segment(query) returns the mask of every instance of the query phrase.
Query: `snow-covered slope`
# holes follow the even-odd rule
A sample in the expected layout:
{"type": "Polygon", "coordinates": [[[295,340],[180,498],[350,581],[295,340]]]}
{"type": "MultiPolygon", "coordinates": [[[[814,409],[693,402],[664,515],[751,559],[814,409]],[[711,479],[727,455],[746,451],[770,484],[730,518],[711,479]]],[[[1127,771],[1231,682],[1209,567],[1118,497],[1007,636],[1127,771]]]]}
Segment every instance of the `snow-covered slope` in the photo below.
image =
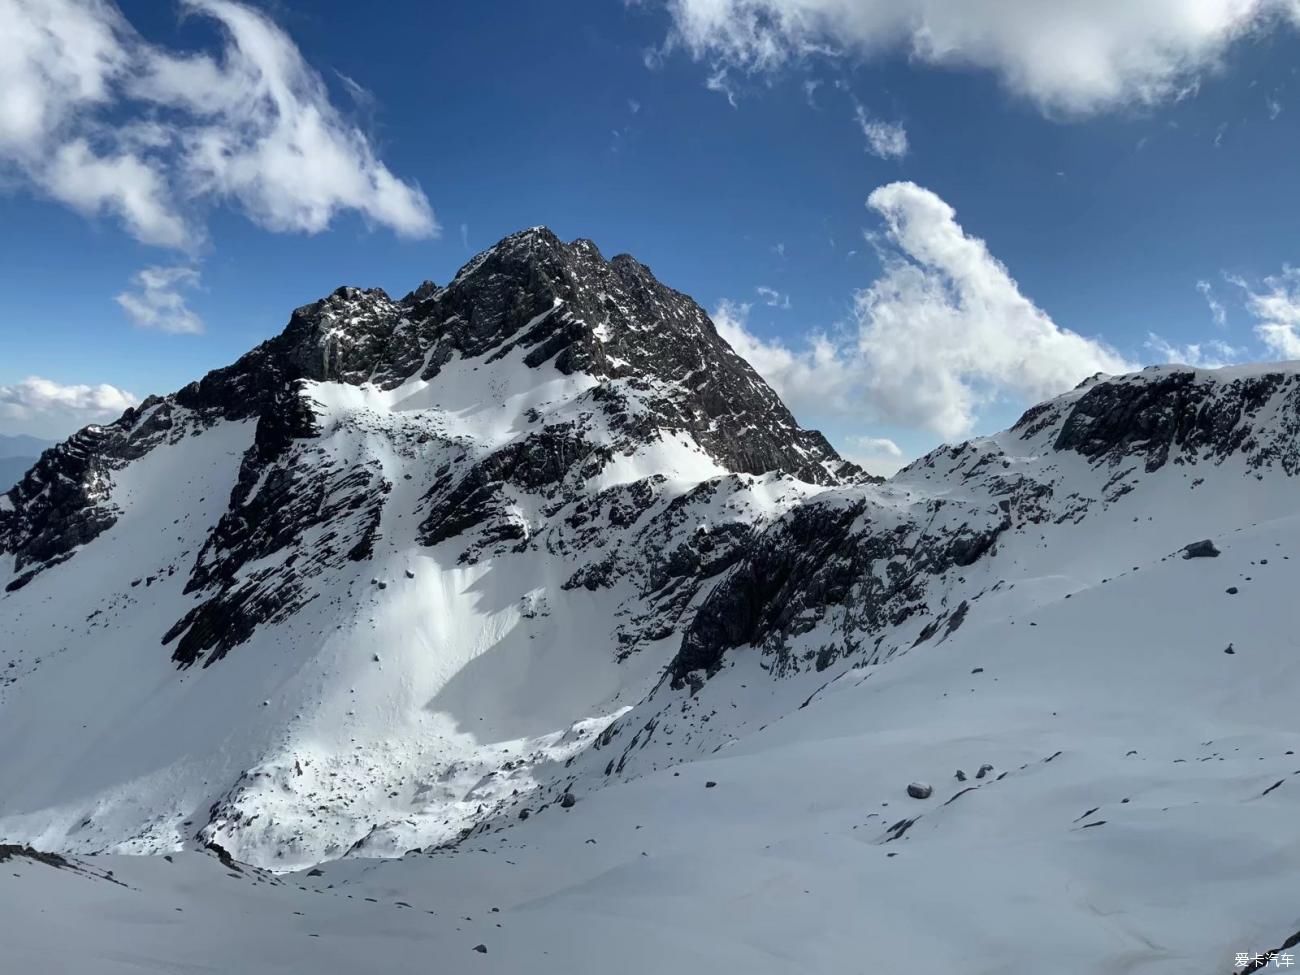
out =
{"type": "Polygon", "coordinates": [[[355,846],[385,855],[453,840],[502,797],[532,787],[531,767],[578,752],[614,715],[643,697],[672,653],[672,640],[704,591],[767,521],[822,486],[863,478],[816,434],[800,429],[769,388],[717,335],[704,312],[626,256],[606,263],[588,241],[565,245],[540,228],[512,236],[473,260],[447,288],[423,287],[400,301],[347,288],[296,312],[282,335],[171,397],[150,399],[109,427],[89,428],[47,455],[0,503],[0,611],[5,639],[0,660],[0,741],[24,742],[0,757],[0,834],[62,850],[151,852],[216,841],[242,859],[287,868],[338,856],[355,846]]]}
{"type": "Polygon", "coordinates": [[[228,932],[239,931],[240,970],[426,970],[434,957],[460,972],[872,972],[917,965],[938,971],[1229,972],[1237,955],[1281,947],[1300,926],[1298,640],[1289,597],[1300,582],[1300,364],[1207,371],[1172,366],[1092,381],[1027,413],[1009,432],[932,452],[886,483],[872,483],[794,421],[689,300],[656,283],[639,264],[534,230],[505,239],[441,289],[425,286],[400,301],[347,289],[296,313],[285,333],[229,369],[58,448],[0,503],[7,592],[0,600],[0,839],[89,858],[80,871],[12,854],[0,901],[14,910],[17,956],[133,973],[188,959],[230,963],[228,932]],[[1219,555],[1185,559],[1184,546],[1206,538],[1219,555]],[[212,852],[276,871],[218,864],[212,852]],[[74,925],[81,940],[51,948],[74,925]]]}

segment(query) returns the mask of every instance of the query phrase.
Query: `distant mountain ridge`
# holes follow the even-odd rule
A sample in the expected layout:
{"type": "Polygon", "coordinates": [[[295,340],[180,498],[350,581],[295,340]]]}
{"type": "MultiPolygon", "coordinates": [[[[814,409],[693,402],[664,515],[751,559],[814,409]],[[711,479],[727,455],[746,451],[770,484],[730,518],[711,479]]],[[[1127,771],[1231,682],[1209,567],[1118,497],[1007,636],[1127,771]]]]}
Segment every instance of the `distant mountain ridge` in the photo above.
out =
{"type": "Polygon", "coordinates": [[[0,459],[6,459],[20,457],[36,457],[45,449],[53,445],[52,442],[25,434],[13,435],[0,434],[0,459]]]}
{"type": "Polygon", "coordinates": [[[10,435],[0,434],[0,491],[6,491],[19,480],[36,461],[42,451],[54,444],[29,435],[10,435]]]}

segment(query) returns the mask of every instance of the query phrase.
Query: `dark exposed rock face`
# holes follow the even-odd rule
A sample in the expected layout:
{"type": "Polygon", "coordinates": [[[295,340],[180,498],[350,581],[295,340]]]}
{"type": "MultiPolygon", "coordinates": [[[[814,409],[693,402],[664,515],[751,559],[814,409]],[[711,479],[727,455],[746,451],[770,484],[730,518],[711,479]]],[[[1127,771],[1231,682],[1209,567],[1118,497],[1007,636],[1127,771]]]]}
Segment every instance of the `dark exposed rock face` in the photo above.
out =
{"type": "Polygon", "coordinates": [[[970,564],[994,548],[999,535],[1012,524],[1002,508],[972,508],[954,512],[959,522],[946,530],[934,530],[934,520],[946,504],[935,502],[926,520],[887,520],[860,495],[837,492],[793,509],[750,545],[735,568],[711,591],[689,625],[670,670],[673,686],[685,687],[692,672],[714,673],[729,649],[752,645],[773,656],[775,673],[808,665],[823,670],[838,658],[862,650],[861,640],[917,614],[937,614],[920,638],[930,639],[947,623],[945,636],[960,625],[967,611],[966,603],[946,608],[934,597],[929,579],[970,564]],[[835,640],[795,650],[799,638],[828,620],[834,620],[835,640]]]}
{"type": "Polygon", "coordinates": [[[1248,455],[1255,466],[1279,465],[1288,475],[1300,474],[1300,383],[1294,373],[1266,372],[1225,381],[1209,378],[1204,372],[1163,368],[1154,372],[1095,383],[1075,402],[1055,441],[1056,450],[1073,450],[1089,458],[1117,463],[1128,457],[1140,458],[1149,473],[1169,462],[1220,461],[1238,452],[1248,455]]]}

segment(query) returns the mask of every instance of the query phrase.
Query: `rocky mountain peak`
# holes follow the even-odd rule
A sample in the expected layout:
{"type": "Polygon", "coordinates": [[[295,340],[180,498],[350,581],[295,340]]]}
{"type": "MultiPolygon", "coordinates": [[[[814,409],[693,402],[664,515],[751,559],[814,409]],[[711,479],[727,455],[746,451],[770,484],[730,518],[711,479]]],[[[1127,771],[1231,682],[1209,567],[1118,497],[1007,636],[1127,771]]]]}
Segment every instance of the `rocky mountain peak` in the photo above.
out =
{"type": "MultiPolygon", "coordinates": [[[[450,435],[439,420],[419,435],[427,442],[447,440],[460,452],[435,487],[422,536],[428,544],[493,518],[514,524],[503,484],[513,479],[533,490],[546,486],[550,505],[559,484],[571,493],[622,457],[667,440],[680,440],[718,470],[755,475],[779,471],[805,482],[825,485],[864,479],[864,472],[840,458],[821,434],[801,428],[770,387],[721,338],[707,315],[691,298],[660,283],[646,266],[627,254],[608,262],[591,240],[564,242],[543,226],[509,235],[468,262],[444,288],[427,281],[396,302],[382,289],[345,286],[292,312],[285,329],[236,361],[167,397],[152,396],[112,424],[86,432],[49,454],[0,507],[0,549],[19,554],[19,587],[114,524],[119,512],[111,497],[114,472],[155,449],[224,422],[256,421],[256,432],[244,458],[222,544],[247,536],[255,513],[242,507],[267,504],[257,488],[269,481],[301,490],[299,518],[323,518],[319,489],[284,467],[321,433],[320,383],[357,388],[389,404],[405,389],[432,405],[452,401],[417,391],[456,388],[457,410],[502,410],[513,399],[533,403],[485,441],[450,435]]],[[[362,559],[376,530],[382,496],[349,550],[362,559]]],[[[389,482],[374,468],[355,484],[371,488],[389,482]]],[[[256,517],[284,514],[284,497],[256,517]]],[[[283,541],[278,536],[260,541],[248,553],[283,541]]],[[[216,576],[196,569],[202,581],[216,576]]]]}

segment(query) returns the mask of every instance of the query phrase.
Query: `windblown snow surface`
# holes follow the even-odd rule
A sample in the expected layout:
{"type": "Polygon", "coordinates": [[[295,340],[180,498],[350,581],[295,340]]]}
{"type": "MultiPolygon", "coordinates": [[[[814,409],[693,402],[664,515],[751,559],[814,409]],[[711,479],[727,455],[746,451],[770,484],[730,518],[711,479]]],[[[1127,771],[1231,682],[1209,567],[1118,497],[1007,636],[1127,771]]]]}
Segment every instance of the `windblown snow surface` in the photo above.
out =
{"type": "MultiPolygon", "coordinates": [[[[430,381],[304,383],[317,431],[290,458],[329,479],[365,470],[383,499],[371,554],[305,575],[303,602],[206,666],[178,666],[159,639],[195,601],[184,581],[226,511],[256,433],[252,418],[189,427],[114,470],[95,496],[117,514],[110,528],[0,597],[0,841],[4,971],[28,973],[252,972],[721,973],[1033,972],[1144,973],[1231,972],[1300,932],[1300,614],[1300,508],[1296,477],[1300,365],[1212,372],[1173,367],[1093,382],[1031,411],[1012,431],[932,453],[887,482],[806,483],[787,473],[732,474],[686,433],[649,435],[552,496],[506,485],[490,520],[510,533],[420,540],[439,472],[517,443],[537,415],[605,444],[621,436],[589,402],[610,381],[499,356],[452,360],[430,381]],[[673,569],[706,536],[739,546],[718,571],[673,569]],[[1226,409],[1237,417],[1198,441],[1179,413],[1226,409]],[[1138,414],[1170,408],[1162,383],[1181,390],[1170,439],[1138,414]],[[773,559],[793,553],[779,592],[764,594],[773,559]],[[640,501],[617,519],[599,514],[638,485],[640,501]],[[1207,538],[1220,550],[1216,558],[1183,558],[1183,546],[1207,538]],[[928,799],[908,796],[912,781],[932,786],[928,799]]],[[[282,570],[289,548],[240,564],[240,580],[282,570]]],[[[296,550],[318,549],[337,520],[307,526],[296,550]]]]}

